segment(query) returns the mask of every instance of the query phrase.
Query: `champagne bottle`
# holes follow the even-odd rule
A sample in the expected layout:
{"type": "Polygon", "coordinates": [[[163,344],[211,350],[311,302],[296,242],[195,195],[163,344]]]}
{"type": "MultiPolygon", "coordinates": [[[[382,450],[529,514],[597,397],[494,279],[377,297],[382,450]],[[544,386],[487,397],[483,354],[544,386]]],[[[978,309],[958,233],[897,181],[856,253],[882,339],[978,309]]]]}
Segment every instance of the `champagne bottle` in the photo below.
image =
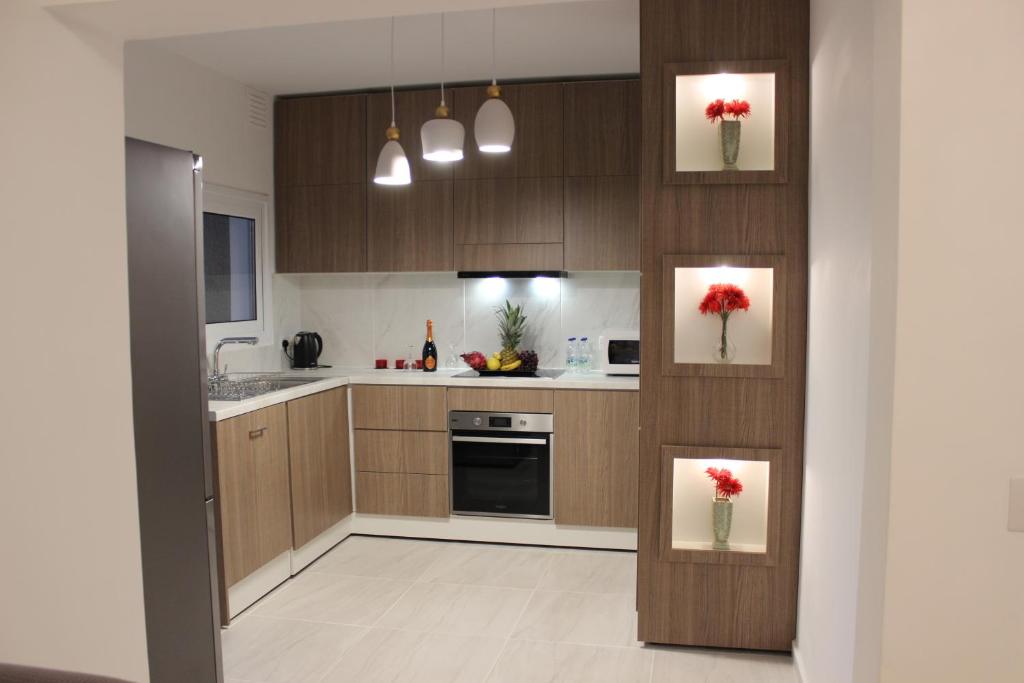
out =
{"type": "Polygon", "coordinates": [[[423,371],[428,372],[433,372],[437,370],[437,359],[438,355],[436,346],[433,340],[432,327],[432,320],[427,320],[427,335],[422,351],[423,371]]]}

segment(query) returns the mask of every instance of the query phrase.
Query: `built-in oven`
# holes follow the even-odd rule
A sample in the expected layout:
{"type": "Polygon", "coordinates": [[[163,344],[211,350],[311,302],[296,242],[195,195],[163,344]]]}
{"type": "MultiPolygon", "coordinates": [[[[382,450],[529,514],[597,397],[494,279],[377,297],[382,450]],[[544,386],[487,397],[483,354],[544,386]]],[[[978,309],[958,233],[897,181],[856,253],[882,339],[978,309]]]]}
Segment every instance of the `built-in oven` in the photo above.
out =
{"type": "Polygon", "coordinates": [[[452,411],[450,415],[451,489],[451,508],[452,514],[550,519],[552,515],[553,418],[551,414],[452,411]]]}

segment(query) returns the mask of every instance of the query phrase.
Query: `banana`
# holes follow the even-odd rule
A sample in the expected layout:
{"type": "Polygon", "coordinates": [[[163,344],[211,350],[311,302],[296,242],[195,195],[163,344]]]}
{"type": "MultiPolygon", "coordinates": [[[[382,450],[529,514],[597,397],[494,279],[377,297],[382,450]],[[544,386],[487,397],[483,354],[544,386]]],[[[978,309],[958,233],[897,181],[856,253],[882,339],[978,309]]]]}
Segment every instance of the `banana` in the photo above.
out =
{"type": "Polygon", "coordinates": [[[500,369],[502,371],[509,371],[517,369],[522,363],[522,361],[518,359],[512,362],[501,366],[500,369]]]}

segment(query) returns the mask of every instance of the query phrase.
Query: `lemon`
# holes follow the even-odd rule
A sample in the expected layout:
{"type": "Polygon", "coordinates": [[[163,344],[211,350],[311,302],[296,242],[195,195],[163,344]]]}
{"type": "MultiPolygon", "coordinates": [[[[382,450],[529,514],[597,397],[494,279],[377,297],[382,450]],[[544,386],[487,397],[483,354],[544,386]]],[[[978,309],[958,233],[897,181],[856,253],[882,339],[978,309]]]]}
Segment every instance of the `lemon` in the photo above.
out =
{"type": "Polygon", "coordinates": [[[492,357],[487,359],[487,369],[492,371],[500,369],[501,364],[499,358],[492,357]]]}

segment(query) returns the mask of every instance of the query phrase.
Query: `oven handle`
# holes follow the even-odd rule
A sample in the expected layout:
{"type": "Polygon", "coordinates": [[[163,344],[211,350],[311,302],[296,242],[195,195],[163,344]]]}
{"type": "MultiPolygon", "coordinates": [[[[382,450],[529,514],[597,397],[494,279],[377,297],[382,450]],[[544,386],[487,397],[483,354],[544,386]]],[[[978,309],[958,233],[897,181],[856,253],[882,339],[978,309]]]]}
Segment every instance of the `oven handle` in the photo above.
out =
{"type": "Polygon", "coordinates": [[[457,436],[452,436],[452,442],[481,443],[517,444],[528,445],[547,445],[548,441],[546,439],[530,438],[515,438],[493,437],[479,437],[457,436]]]}

